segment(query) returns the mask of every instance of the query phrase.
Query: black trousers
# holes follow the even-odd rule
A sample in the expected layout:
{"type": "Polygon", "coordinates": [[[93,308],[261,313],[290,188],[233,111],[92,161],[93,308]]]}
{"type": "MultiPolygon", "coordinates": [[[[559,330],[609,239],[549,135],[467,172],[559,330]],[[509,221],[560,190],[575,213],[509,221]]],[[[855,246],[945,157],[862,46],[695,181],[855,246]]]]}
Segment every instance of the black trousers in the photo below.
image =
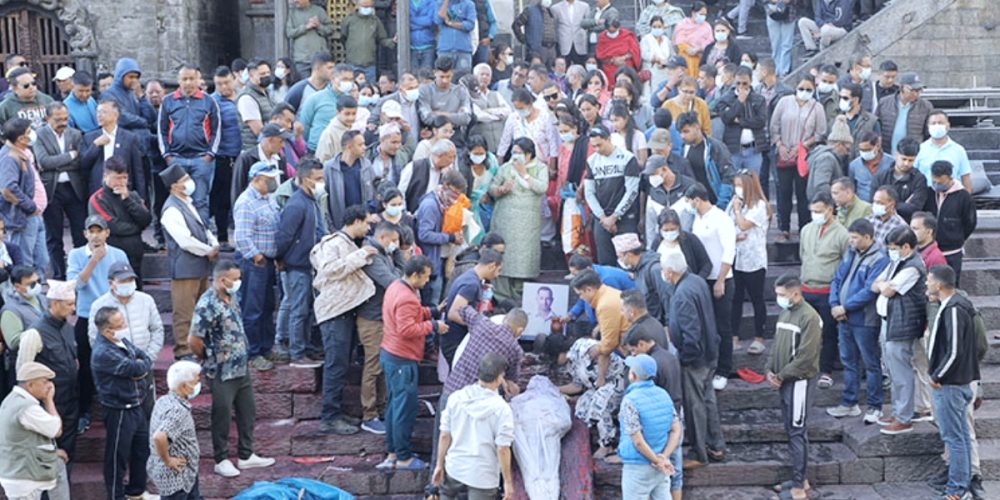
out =
{"type": "Polygon", "coordinates": [[[767,314],[764,295],[766,268],[751,272],[743,272],[734,270],[734,277],[735,291],[731,311],[731,334],[744,340],[745,336],[741,334],[742,313],[742,305],[746,296],[748,295],[753,306],[754,318],[754,337],[763,337],[767,318],[767,314]]]}
{"type": "Polygon", "coordinates": [[[46,244],[50,259],[54,279],[64,280],[66,275],[66,253],[63,247],[63,238],[64,218],[68,218],[74,247],[82,246],[87,243],[84,234],[84,225],[88,211],[85,200],[80,200],[69,182],[57,183],[52,197],[43,214],[43,219],[46,232],[46,244]]]}
{"type": "Polygon", "coordinates": [[[230,157],[218,156],[216,160],[215,172],[210,197],[210,216],[215,219],[219,242],[229,242],[228,231],[231,220],[231,214],[232,202],[230,192],[232,181],[234,158],[230,157]]]}
{"type": "Polygon", "coordinates": [[[790,222],[792,206],[792,195],[795,194],[795,203],[798,215],[798,224],[799,230],[811,220],[806,188],[807,178],[799,176],[796,167],[787,167],[785,168],[776,168],[778,184],[778,223],[780,231],[790,231],[790,222]]]}
{"type": "Polygon", "coordinates": [[[565,57],[568,65],[578,64],[579,65],[584,65],[588,56],[589,55],[585,53],[581,54],[576,52],[575,46],[571,47],[571,51],[563,57],[565,57]]]}
{"type": "Polygon", "coordinates": [[[956,277],[956,287],[960,286],[959,285],[963,259],[963,252],[957,252],[957,253],[946,255],[945,259],[948,265],[954,270],[956,277]]]}
{"type": "Polygon", "coordinates": [[[158,174],[166,168],[166,164],[162,157],[158,155],[149,158],[151,166],[150,184],[149,191],[152,196],[152,201],[151,205],[154,219],[154,234],[157,241],[161,243],[165,242],[163,233],[159,221],[163,205],[169,194],[169,190],[163,183],[158,174]]]}
{"type": "Polygon", "coordinates": [[[774,167],[775,147],[772,145],[770,149],[762,153],[762,161],[760,171],[759,179],[765,196],[768,200],[772,200],[772,193],[769,186],[771,177],[771,171],[774,167]]]}
{"type": "Polygon", "coordinates": [[[734,296],[734,279],[725,279],[724,292],[722,298],[716,298],[714,294],[714,287],[717,280],[707,280],[709,288],[712,293],[714,316],[720,340],[717,366],[715,371],[716,375],[728,378],[733,369],[733,348],[731,324],[731,317],[737,308],[742,315],[742,307],[735,308],[733,300],[734,296]]]}
{"type": "Polygon", "coordinates": [[[833,318],[829,301],[829,293],[820,294],[803,292],[803,297],[816,311],[819,314],[822,321],[822,341],[820,359],[820,373],[829,375],[834,371],[839,360],[839,333],[837,323],[833,318]]]}
{"type": "MultiPolygon", "coordinates": [[[[89,319],[87,318],[78,316],[74,329],[74,334],[77,345],[77,352],[79,367],[78,371],[79,391],[79,415],[90,415],[95,389],[91,369],[91,346],[89,340],[88,333],[89,319]]],[[[63,429],[64,434],[68,429],[63,429]]]]}
{"type": "Polygon", "coordinates": [[[122,500],[127,496],[138,496],[143,494],[147,481],[146,463],[150,453],[148,420],[141,406],[128,409],[103,408],[106,433],[106,446],[104,462],[104,477],[108,498],[114,500],[122,500]],[[128,484],[122,485],[127,471],[129,479],[128,484]]]}
{"type": "Polygon", "coordinates": [[[618,221],[616,234],[612,234],[605,230],[601,225],[599,217],[594,216],[593,226],[595,263],[611,266],[617,266],[617,257],[612,239],[617,234],[632,233],[637,232],[638,223],[637,216],[631,212],[618,221]]]}

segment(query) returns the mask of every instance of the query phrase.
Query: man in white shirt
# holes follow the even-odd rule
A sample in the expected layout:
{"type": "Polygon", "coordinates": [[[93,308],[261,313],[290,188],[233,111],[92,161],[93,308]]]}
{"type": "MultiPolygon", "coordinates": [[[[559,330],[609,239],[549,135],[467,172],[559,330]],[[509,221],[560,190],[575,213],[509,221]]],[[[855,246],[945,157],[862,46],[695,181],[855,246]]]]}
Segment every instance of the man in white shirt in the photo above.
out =
{"type": "MultiPolygon", "coordinates": [[[[733,221],[724,211],[713,204],[708,191],[702,184],[697,183],[686,190],[685,195],[691,204],[695,217],[692,232],[702,243],[712,263],[712,271],[706,280],[713,293],[713,302],[716,322],[720,337],[719,356],[713,385],[716,390],[722,390],[726,387],[729,375],[732,371],[732,358],[733,346],[731,328],[734,289],[732,267],[735,258],[736,242],[736,229],[733,221]]],[[[742,303],[738,314],[742,315],[742,303]]]]}
{"type": "Polygon", "coordinates": [[[207,289],[213,261],[217,258],[220,250],[218,240],[199,215],[193,204],[191,196],[196,189],[193,179],[178,165],[172,165],[159,174],[162,180],[171,192],[164,205],[160,220],[166,236],[171,279],[171,294],[173,310],[174,355],[176,359],[189,359],[193,357],[188,344],[188,333],[194,308],[198,299],[207,289]]]}
{"type": "Polygon", "coordinates": [[[117,125],[121,113],[117,103],[110,100],[102,100],[97,107],[96,116],[100,127],[84,135],[83,148],[80,157],[80,163],[82,170],[90,172],[89,179],[88,192],[92,193],[102,186],[105,161],[113,156],[120,157],[128,167],[129,189],[138,192],[142,199],[149,200],[142,160],[144,148],[139,136],[117,125]]]}
{"type": "Polygon", "coordinates": [[[499,475],[502,474],[505,492],[513,492],[513,481],[511,475],[511,448],[514,432],[513,414],[511,408],[498,393],[498,388],[505,383],[506,359],[499,354],[490,353],[483,357],[478,366],[478,382],[465,387],[450,395],[441,417],[440,434],[437,460],[432,482],[439,486],[442,500],[458,499],[465,492],[469,498],[495,498],[499,484],[499,475]],[[496,454],[483,452],[487,449],[496,449],[496,454]]]}
{"type": "Polygon", "coordinates": [[[9,453],[0,465],[0,484],[8,498],[25,499],[37,499],[46,491],[51,500],[70,499],[65,463],[68,459],[65,451],[58,449],[54,438],[62,433],[62,422],[54,403],[55,387],[52,381],[56,374],[41,363],[27,362],[17,370],[18,384],[0,405],[0,448],[9,453]]]}

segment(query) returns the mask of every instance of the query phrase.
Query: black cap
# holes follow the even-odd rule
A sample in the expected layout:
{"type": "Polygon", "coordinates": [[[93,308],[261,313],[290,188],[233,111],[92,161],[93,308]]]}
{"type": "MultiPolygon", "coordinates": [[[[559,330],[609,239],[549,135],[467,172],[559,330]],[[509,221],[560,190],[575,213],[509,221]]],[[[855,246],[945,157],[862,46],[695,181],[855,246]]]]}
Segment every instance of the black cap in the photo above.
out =
{"type": "Polygon", "coordinates": [[[680,67],[687,67],[687,62],[682,56],[676,55],[668,59],[665,65],[669,69],[680,67]]]}
{"type": "Polygon", "coordinates": [[[129,263],[120,261],[112,264],[109,268],[108,275],[111,279],[118,280],[133,278],[137,278],[137,276],[129,264],[129,263]]]}
{"type": "Polygon", "coordinates": [[[108,225],[106,220],[102,216],[98,215],[92,215],[86,218],[85,225],[85,229],[88,229],[93,226],[98,226],[104,229],[108,229],[108,225]]]}
{"type": "Polygon", "coordinates": [[[172,165],[163,170],[159,175],[163,183],[168,189],[188,173],[180,165],[172,165]]]}
{"type": "Polygon", "coordinates": [[[267,138],[276,137],[280,137],[285,140],[290,140],[294,139],[291,133],[284,131],[281,127],[276,124],[272,123],[268,123],[262,127],[260,134],[263,137],[267,138]]]}
{"type": "Polygon", "coordinates": [[[607,128],[600,125],[595,126],[590,128],[588,132],[588,137],[599,137],[605,139],[610,138],[610,133],[607,128]]]}

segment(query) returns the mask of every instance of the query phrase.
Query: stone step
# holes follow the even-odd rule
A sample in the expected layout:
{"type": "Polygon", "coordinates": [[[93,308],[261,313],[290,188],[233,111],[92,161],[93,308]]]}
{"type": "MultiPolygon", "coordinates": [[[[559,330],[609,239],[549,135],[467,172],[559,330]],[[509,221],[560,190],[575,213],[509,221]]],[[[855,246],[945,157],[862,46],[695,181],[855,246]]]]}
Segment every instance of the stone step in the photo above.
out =
{"type": "MultiPolygon", "coordinates": [[[[894,483],[885,482],[868,485],[820,485],[813,488],[809,498],[821,498],[825,500],[891,500],[936,498],[939,494],[921,481],[916,482],[894,483]]],[[[769,487],[751,486],[707,487],[684,488],[684,499],[689,500],[760,500],[775,497],[774,491],[769,487]]],[[[596,498],[612,500],[621,498],[620,488],[600,487],[596,498]]],[[[1000,482],[985,482],[984,486],[988,493],[1000,491],[1000,482]]]]}
{"type": "MultiPolygon", "coordinates": [[[[742,444],[775,443],[787,442],[787,435],[785,431],[780,409],[749,409],[747,410],[722,412],[720,416],[723,434],[728,444],[742,444]]],[[[837,442],[843,440],[843,421],[827,415],[824,408],[810,408],[809,419],[809,442],[837,442]]]]}

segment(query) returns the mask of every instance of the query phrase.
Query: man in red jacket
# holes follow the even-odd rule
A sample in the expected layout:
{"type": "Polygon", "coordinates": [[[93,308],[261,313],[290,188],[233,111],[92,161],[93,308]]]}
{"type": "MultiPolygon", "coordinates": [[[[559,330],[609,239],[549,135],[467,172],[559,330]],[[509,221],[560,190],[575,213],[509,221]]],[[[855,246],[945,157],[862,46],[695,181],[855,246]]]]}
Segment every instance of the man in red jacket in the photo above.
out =
{"type": "Polygon", "coordinates": [[[430,281],[431,263],[425,256],[414,256],[404,264],[404,278],[394,282],[386,289],[382,306],[384,327],[381,345],[380,360],[387,386],[388,400],[384,420],[387,451],[387,458],[375,468],[386,469],[422,470],[428,468],[428,464],[414,455],[411,449],[410,440],[417,412],[418,362],[423,358],[425,337],[433,332],[443,334],[449,330],[445,322],[432,319],[430,308],[421,305],[419,291],[430,281]]]}

